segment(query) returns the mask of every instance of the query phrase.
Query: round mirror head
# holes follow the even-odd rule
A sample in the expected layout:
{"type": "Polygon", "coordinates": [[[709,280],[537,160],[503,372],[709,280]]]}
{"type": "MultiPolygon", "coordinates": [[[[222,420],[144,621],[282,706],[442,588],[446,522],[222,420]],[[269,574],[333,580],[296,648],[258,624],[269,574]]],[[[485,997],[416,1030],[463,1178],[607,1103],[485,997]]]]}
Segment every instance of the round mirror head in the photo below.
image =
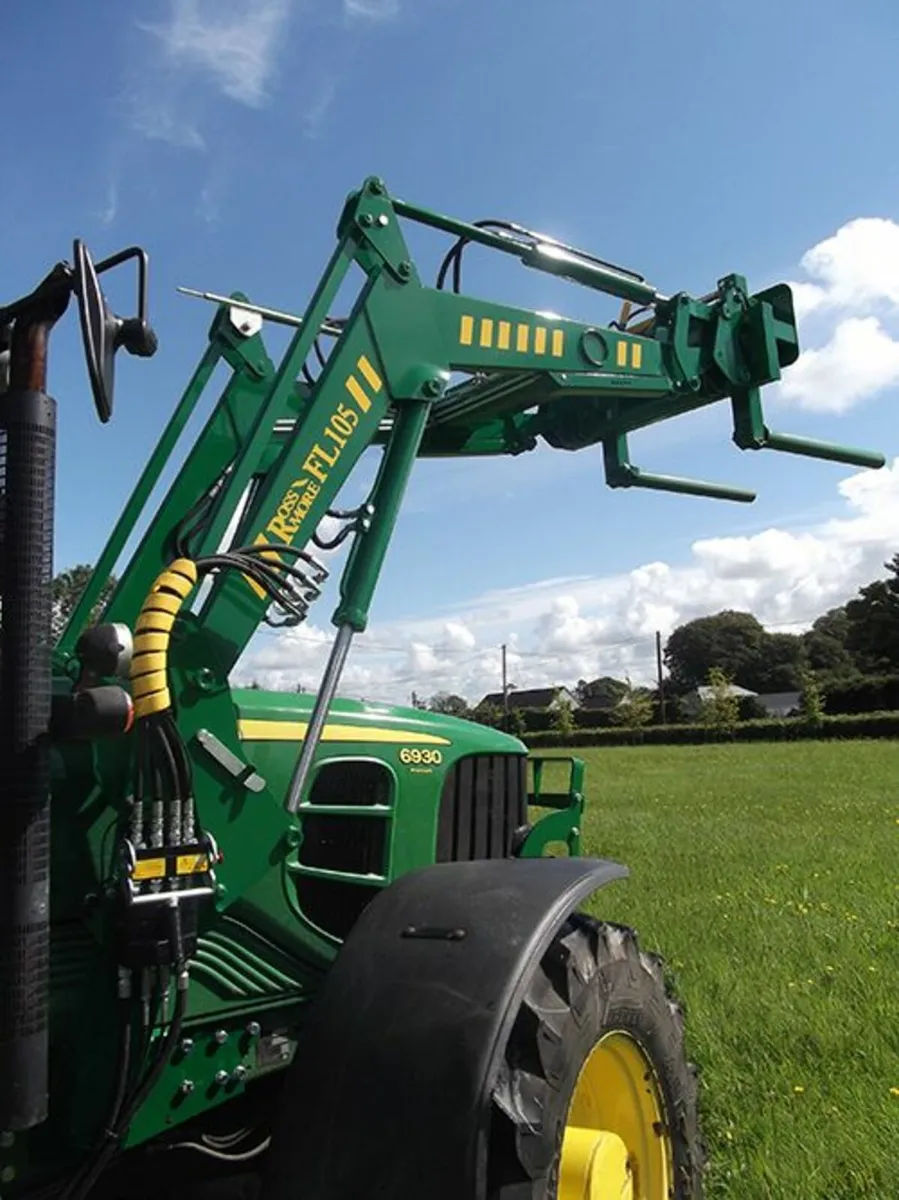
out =
{"type": "Polygon", "coordinates": [[[74,243],[74,290],[77,297],[86,361],[96,409],[101,422],[107,423],[112,415],[116,338],[119,322],[106,303],[92,259],[83,241],[76,239],[74,243]]]}

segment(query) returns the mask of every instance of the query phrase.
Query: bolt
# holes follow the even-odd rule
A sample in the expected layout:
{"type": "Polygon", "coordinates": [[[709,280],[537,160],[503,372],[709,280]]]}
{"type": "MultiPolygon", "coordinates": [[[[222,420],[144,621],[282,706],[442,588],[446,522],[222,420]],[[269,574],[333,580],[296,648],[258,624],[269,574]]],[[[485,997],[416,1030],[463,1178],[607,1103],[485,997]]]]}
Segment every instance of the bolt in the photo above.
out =
{"type": "Polygon", "coordinates": [[[224,1044],[228,1039],[228,1034],[226,1030],[222,1029],[217,1029],[214,1035],[215,1042],[220,1045],[224,1044]]]}
{"type": "Polygon", "coordinates": [[[381,214],[377,219],[377,224],[382,228],[387,226],[389,222],[386,214],[381,214]]]}
{"type": "Polygon", "coordinates": [[[229,1075],[227,1071],[222,1069],[216,1072],[214,1079],[219,1086],[223,1086],[229,1081],[229,1075]]]}
{"type": "Polygon", "coordinates": [[[233,1079],[238,1082],[245,1080],[248,1074],[247,1068],[244,1065],[240,1064],[233,1070],[233,1079]]]}
{"type": "Polygon", "coordinates": [[[362,226],[369,227],[373,224],[373,217],[368,213],[363,213],[360,218],[360,223],[362,226]]]}
{"type": "Polygon", "coordinates": [[[428,397],[436,397],[440,395],[443,389],[442,381],[438,378],[433,378],[425,381],[422,388],[424,395],[428,397]]]}
{"type": "Polygon", "coordinates": [[[407,279],[411,277],[412,271],[411,265],[407,260],[399,263],[397,268],[399,276],[404,279],[407,279]]]}
{"type": "Polygon", "coordinates": [[[193,1081],[186,1078],[180,1085],[179,1090],[182,1095],[190,1095],[195,1089],[195,1085],[193,1081]]]}
{"type": "Polygon", "coordinates": [[[261,1024],[257,1021],[250,1021],[246,1027],[246,1031],[249,1036],[253,1038],[258,1037],[261,1032],[261,1024]]]}
{"type": "Polygon", "coordinates": [[[181,1039],[180,1046],[180,1050],[183,1055],[189,1054],[192,1050],[194,1046],[194,1040],[190,1037],[185,1037],[181,1039]]]}

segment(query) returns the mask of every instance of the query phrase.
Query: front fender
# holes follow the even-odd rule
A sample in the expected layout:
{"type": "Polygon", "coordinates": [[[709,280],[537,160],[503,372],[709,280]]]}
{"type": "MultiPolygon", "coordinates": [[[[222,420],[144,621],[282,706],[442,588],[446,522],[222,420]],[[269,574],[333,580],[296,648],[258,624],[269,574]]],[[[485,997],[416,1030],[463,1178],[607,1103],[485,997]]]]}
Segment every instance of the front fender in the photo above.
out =
{"type": "Polygon", "coordinates": [[[612,880],[627,877],[627,867],[587,857],[489,860],[438,864],[402,876],[374,899],[350,933],[311,1008],[279,1106],[265,1200],[307,1195],[318,1200],[479,1200],[484,1194],[490,1099],[505,1044],[533,971],[567,917],[587,896],[612,880]]]}

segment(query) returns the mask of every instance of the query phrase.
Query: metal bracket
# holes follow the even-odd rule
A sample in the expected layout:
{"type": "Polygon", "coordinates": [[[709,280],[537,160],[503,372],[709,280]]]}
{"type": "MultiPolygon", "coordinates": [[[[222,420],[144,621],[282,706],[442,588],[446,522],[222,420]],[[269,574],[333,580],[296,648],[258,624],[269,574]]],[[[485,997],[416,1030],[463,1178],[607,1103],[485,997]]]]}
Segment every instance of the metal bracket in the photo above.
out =
{"type": "Polygon", "coordinates": [[[256,793],[262,792],[266,786],[266,781],[258,774],[253,766],[245,763],[211,732],[202,728],[195,733],[196,741],[223,769],[249,791],[256,793]]]}

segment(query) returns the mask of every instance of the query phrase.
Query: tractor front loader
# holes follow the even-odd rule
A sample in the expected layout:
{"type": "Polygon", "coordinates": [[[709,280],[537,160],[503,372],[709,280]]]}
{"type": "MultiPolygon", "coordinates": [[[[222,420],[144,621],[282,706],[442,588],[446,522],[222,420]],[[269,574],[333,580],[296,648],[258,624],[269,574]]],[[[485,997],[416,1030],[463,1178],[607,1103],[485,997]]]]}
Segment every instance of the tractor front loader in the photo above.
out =
{"type": "Polygon", "coordinates": [[[640,275],[508,222],[462,223],[393,198],[377,177],[346,198],[332,256],[302,316],[261,307],[241,293],[202,296],[216,304],[203,356],[116,524],[63,634],[54,639],[51,618],[56,404],[47,391],[50,333],[75,297],[99,419],[111,419],[116,351],[152,356],[145,252],[133,247],[95,266],[81,241],[30,295],[0,310],[0,1198],[8,1200],[97,1200],[238,1195],[276,1200],[698,1200],[704,1167],[696,1078],[686,1051],[683,1013],[656,955],[639,947],[634,931],[587,914],[602,887],[627,875],[624,865],[580,854],[585,797],[583,762],[567,759],[568,785],[548,791],[542,760],[509,734],[442,715],[341,697],[340,678],[354,637],[362,634],[414,463],[433,457],[519,455],[543,443],[564,451],[601,446],[607,483],[747,501],[753,495],[715,484],[643,473],[629,461],[627,434],[721,400],[732,406],[735,443],[878,468],[883,457],[772,433],[763,422],[759,393],[799,356],[791,293],[784,284],[751,294],[742,275],[725,275],[708,296],[664,295],[640,275]],[[233,687],[231,673],[260,625],[298,626],[324,588],[331,551],[345,554],[329,660],[315,696],[233,687]],[[462,251],[475,243],[624,302],[617,321],[590,324],[475,298],[461,292],[462,251]],[[147,505],[213,374],[223,363],[231,372],[155,512],[147,505]],[[404,240],[404,222],[420,223],[453,239],[433,288],[422,283],[404,240]],[[138,265],[138,316],[122,320],[108,309],[99,277],[129,260],[138,265]],[[349,510],[336,505],[364,450],[380,447],[380,465],[367,501],[349,510]],[[261,335],[266,321],[292,328],[285,354],[275,363],[261,335]],[[361,285],[347,316],[331,310],[352,268],[361,285]],[[113,572],[118,579],[97,624],[90,619],[113,572]],[[142,520],[136,551],[123,553],[142,520]]]}

